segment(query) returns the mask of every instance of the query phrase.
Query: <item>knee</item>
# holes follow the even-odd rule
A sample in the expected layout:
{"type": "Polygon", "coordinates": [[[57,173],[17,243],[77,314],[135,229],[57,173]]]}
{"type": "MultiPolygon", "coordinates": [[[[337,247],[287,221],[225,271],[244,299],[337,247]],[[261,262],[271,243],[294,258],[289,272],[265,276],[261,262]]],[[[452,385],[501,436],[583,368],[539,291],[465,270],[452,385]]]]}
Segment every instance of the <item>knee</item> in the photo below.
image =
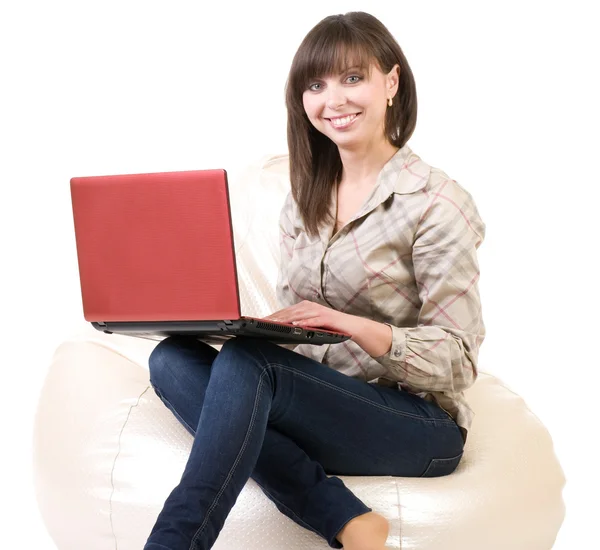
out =
{"type": "Polygon", "coordinates": [[[150,381],[153,386],[156,386],[157,381],[161,379],[164,371],[169,363],[168,357],[172,352],[172,343],[170,340],[174,337],[168,337],[158,343],[151,353],[148,360],[148,364],[150,377],[150,381]]]}
{"type": "Polygon", "coordinates": [[[278,346],[266,340],[243,336],[237,336],[226,341],[223,345],[219,355],[218,365],[225,365],[229,368],[241,368],[245,369],[247,364],[254,364],[262,366],[266,365],[273,357],[273,353],[272,348],[278,349],[278,346]]]}
{"type": "Polygon", "coordinates": [[[223,355],[244,356],[256,354],[258,348],[256,339],[243,336],[238,336],[234,338],[231,338],[224,343],[221,350],[221,354],[223,355]]]}
{"type": "Polygon", "coordinates": [[[159,342],[150,355],[148,362],[150,378],[150,382],[155,388],[161,385],[162,381],[173,379],[173,371],[181,367],[182,351],[189,348],[193,345],[190,337],[177,335],[170,336],[159,342]]]}

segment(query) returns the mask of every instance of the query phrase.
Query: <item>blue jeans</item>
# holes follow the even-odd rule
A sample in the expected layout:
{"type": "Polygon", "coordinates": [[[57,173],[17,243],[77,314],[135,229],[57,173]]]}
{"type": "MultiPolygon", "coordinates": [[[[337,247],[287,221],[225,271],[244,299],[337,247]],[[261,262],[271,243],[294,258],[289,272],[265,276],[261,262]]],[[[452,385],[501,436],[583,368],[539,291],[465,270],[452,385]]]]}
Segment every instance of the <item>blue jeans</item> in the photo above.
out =
{"type": "Polygon", "coordinates": [[[332,548],[342,548],[336,537],[344,525],[353,518],[373,510],[352,493],[336,475],[430,477],[451,474],[461,460],[464,443],[459,428],[450,416],[437,405],[407,392],[355,379],[299,354],[263,340],[238,337],[225,342],[220,352],[192,337],[172,336],[160,342],[149,357],[150,381],[158,396],[194,437],[191,452],[180,482],[169,495],[143,550],[202,550],[211,548],[240,492],[251,477],[281,512],[300,525],[322,536],[332,548]]]}

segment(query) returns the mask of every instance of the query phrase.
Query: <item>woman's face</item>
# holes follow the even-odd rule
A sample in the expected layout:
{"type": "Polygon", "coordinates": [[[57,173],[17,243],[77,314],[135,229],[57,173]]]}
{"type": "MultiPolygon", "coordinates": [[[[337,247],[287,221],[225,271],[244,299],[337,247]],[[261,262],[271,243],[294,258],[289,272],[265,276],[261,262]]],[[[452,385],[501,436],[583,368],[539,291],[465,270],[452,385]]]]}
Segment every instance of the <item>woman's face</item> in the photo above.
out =
{"type": "Polygon", "coordinates": [[[398,64],[387,74],[382,73],[374,63],[370,69],[370,75],[356,68],[350,68],[339,74],[313,79],[303,94],[303,103],[306,114],[315,128],[328,137],[339,147],[346,148],[372,144],[385,139],[384,124],[388,98],[394,96],[398,87],[398,64]]]}

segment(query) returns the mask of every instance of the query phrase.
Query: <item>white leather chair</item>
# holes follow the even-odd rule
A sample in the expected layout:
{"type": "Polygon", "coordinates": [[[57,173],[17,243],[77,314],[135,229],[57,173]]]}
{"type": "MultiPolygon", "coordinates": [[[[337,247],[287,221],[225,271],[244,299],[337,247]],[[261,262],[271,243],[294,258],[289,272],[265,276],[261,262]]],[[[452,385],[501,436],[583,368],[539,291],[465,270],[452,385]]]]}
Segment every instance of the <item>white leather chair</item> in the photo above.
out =
{"type": "MultiPolygon", "coordinates": [[[[166,497],[180,479],[193,439],[161,402],[149,384],[147,358],[157,342],[98,332],[82,321],[82,330],[58,346],[39,401],[34,434],[34,469],[37,498],[44,521],[59,550],[141,550],[166,497]]],[[[461,463],[453,475],[437,478],[341,477],[364,502],[391,521],[387,548],[410,550],[550,550],[565,514],[562,492],[565,480],[546,429],[520,398],[495,377],[483,372],[466,394],[476,414],[461,463]]],[[[248,169],[237,181],[230,181],[242,314],[262,316],[276,309],[274,290],[279,254],[277,229],[279,212],[288,188],[287,156],[273,156],[248,169]]],[[[313,550],[329,548],[325,541],[282,515],[250,479],[232,510],[214,548],[218,550],[313,550]]]]}

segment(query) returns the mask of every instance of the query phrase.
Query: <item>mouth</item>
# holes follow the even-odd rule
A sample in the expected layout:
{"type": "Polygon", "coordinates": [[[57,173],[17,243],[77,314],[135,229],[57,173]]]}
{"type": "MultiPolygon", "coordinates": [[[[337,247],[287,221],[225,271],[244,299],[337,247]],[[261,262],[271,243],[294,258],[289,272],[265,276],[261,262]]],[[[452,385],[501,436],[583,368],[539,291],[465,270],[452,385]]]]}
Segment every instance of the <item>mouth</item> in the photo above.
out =
{"type": "Polygon", "coordinates": [[[324,118],[330,123],[333,128],[338,129],[344,129],[350,127],[355,121],[362,113],[358,112],[360,113],[355,113],[346,115],[336,116],[338,117],[324,118]]]}

